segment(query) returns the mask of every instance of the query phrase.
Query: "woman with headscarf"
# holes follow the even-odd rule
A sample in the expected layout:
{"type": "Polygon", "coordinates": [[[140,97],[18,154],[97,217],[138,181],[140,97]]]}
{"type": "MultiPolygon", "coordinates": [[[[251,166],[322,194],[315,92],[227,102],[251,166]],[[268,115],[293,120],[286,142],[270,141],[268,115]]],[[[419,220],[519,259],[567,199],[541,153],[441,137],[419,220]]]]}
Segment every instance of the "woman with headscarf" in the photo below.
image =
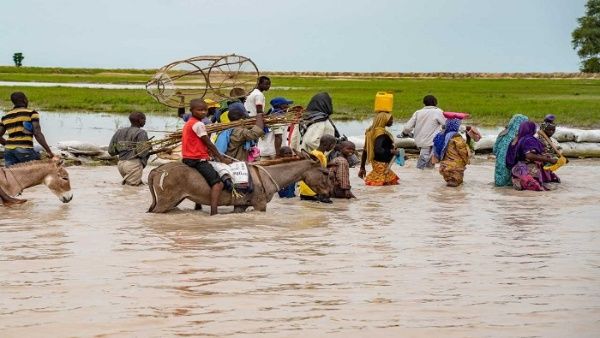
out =
{"type": "Polygon", "coordinates": [[[310,101],[302,118],[302,122],[298,125],[291,126],[292,132],[290,139],[290,146],[297,151],[303,150],[310,152],[318,148],[322,135],[329,135],[338,138],[335,127],[330,119],[330,115],[332,115],[333,111],[332,99],[328,93],[322,92],[313,96],[310,101]]]}
{"type": "Polygon", "coordinates": [[[528,120],[527,116],[520,114],[515,114],[510,120],[506,127],[498,136],[492,150],[496,157],[495,170],[495,185],[499,187],[510,186],[512,185],[510,170],[506,166],[506,155],[510,144],[516,136],[521,123],[528,120]]]}
{"type": "Polygon", "coordinates": [[[372,124],[367,130],[365,134],[365,143],[358,176],[365,179],[366,185],[374,186],[395,185],[399,183],[399,178],[390,168],[391,161],[399,152],[394,145],[394,139],[392,134],[385,128],[390,127],[393,123],[393,116],[388,112],[378,112],[374,118],[372,124]],[[367,160],[372,166],[372,170],[367,176],[365,167],[367,160]]]}
{"type": "Polygon", "coordinates": [[[531,121],[525,121],[520,126],[517,136],[510,145],[506,155],[506,166],[511,169],[513,187],[518,190],[527,190],[542,191],[547,189],[543,175],[543,163],[547,162],[552,163],[556,163],[556,159],[549,155],[544,153],[544,145],[535,137],[536,129],[536,124],[531,121]]]}
{"type": "MultiPolygon", "coordinates": [[[[555,170],[557,170],[561,166],[567,163],[568,161],[562,154],[562,149],[557,141],[552,137],[556,131],[555,116],[551,114],[546,116],[541,124],[537,134],[540,141],[544,147],[544,152],[556,159],[560,163],[555,170]]],[[[560,183],[560,180],[554,171],[544,168],[542,175],[543,175],[544,181],[560,183]]],[[[553,165],[545,162],[545,165],[550,167],[553,165]]]]}
{"type": "Polygon", "coordinates": [[[462,121],[458,119],[447,119],[445,129],[435,136],[433,142],[433,150],[435,159],[440,162],[440,167],[439,171],[449,187],[457,187],[463,183],[464,172],[469,161],[469,151],[467,143],[459,133],[459,129],[462,121]]]}

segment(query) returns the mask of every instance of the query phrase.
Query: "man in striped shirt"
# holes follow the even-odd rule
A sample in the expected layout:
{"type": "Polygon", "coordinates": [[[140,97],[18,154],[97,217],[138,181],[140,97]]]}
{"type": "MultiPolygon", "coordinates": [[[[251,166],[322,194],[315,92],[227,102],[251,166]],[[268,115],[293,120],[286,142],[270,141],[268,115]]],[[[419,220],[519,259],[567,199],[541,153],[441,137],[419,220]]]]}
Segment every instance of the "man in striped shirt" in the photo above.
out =
{"type": "Polygon", "coordinates": [[[33,147],[33,139],[34,137],[45,150],[49,157],[54,157],[53,153],[48,145],[42,132],[39,121],[39,113],[28,108],[28,100],[24,93],[20,92],[15,92],[11,94],[11,100],[15,107],[0,118],[0,144],[4,145],[5,149],[4,158],[6,167],[16,164],[40,159],[40,155],[33,147]],[[3,137],[5,133],[9,133],[7,140],[3,137]]]}

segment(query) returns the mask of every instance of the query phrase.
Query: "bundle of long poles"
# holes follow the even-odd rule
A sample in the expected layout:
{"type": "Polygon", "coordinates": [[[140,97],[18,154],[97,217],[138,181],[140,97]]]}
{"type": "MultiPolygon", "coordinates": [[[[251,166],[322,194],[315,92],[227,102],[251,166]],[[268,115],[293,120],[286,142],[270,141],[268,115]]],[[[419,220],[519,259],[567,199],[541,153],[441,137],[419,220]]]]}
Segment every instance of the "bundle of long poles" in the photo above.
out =
{"type": "MultiPolygon", "coordinates": [[[[169,152],[178,147],[182,139],[182,130],[177,130],[177,131],[167,134],[164,138],[150,141],[139,144],[136,148],[136,153],[140,154],[147,151],[151,154],[154,154],[164,152],[169,152]]],[[[304,110],[299,105],[288,109],[283,113],[264,115],[264,122],[265,126],[284,125],[298,123],[304,110]]],[[[225,130],[238,127],[251,128],[256,124],[257,117],[251,117],[249,118],[243,119],[226,123],[214,123],[206,125],[206,130],[208,134],[219,133],[225,130]]]]}

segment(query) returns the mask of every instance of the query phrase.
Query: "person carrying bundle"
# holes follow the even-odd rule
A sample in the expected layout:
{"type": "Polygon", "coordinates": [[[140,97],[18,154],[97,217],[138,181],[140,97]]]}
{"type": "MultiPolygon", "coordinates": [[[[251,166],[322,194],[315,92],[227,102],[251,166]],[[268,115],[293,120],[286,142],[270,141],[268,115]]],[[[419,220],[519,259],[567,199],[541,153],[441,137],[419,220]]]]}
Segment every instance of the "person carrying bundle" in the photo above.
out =
{"type": "Polygon", "coordinates": [[[134,112],[129,115],[130,127],[118,129],[111,139],[108,149],[109,154],[113,156],[118,156],[118,170],[123,179],[121,184],[135,186],[142,185],[142,178],[143,170],[147,165],[149,154],[149,149],[138,153],[137,148],[140,145],[148,141],[148,136],[146,131],[142,129],[146,122],[145,114],[138,112],[134,112]]]}
{"type": "Polygon", "coordinates": [[[399,150],[395,148],[393,135],[385,128],[393,125],[393,117],[390,112],[381,111],[376,114],[373,120],[372,124],[365,133],[365,146],[362,155],[359,173],[357,175],[365,180],[366,185],[372,186],[397,185],[400,179],[390,168],[393,158],[399,154],[399,150]],[[367,161],[372,164],[372,170],[368,175],[365,168],[367,161]]]}
{"type": "MultiPolygon", "coordinates": [[[[273,159],[281,155],[280,151],[283,141],[283,135],[287,129],[287,126],[275,126],[267,128],[264,136],[260,138],[258,145],[260,152],[261,159],[265,159],[268,160],[273,159]]],[[[294,102],[283,97],[276,97],[270,101],[272,108],[267,113],[267,115],[272,116],[281,115],[285,114],[287,110],[294,102]]]]}
{"type": "MultiPolygon", "coordinates": [[[[258,157],[256,143],[260,137],[264,135],[264,114],[259,112],[256,116],[256,123],[251,129],[241,126],[232,128],[229,137],[226,154],[227,155],[240,161],[252,162],[254,159],[258,157]]],[[[242,103],[233,103],[229,108],[229,118],[231,122],[234,122],[248,117],[248,113],[242,103]]]]}
{"type": "Polygon", "coordinates": [[[416,166],[418,169],[433,168],[431,161],[431,153],[434,136],[440,131],[442,126],[446,123],[446,118],[444,117],[443,110],[437,107],[437,99],[432,95],[428,95],[423,98],[424,107],[414,113],[404,127],[401,136],[408,136],[413,131],[416,146],[420,149],[419,158],[416,166]]]}

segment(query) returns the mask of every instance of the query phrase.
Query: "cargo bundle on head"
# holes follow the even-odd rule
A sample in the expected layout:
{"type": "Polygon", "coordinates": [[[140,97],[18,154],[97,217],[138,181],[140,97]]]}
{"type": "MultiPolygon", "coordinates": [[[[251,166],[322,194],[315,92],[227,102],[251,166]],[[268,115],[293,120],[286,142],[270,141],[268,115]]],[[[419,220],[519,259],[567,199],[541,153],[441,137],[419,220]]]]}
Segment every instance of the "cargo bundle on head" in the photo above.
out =
{"type": "Polygon", "coordinates": [[[377,92],[375,97],[374,108],[374,112],[392,112],[393,108],[393,102],[394,96],[392,93],[384,92],[377,92]]]}

